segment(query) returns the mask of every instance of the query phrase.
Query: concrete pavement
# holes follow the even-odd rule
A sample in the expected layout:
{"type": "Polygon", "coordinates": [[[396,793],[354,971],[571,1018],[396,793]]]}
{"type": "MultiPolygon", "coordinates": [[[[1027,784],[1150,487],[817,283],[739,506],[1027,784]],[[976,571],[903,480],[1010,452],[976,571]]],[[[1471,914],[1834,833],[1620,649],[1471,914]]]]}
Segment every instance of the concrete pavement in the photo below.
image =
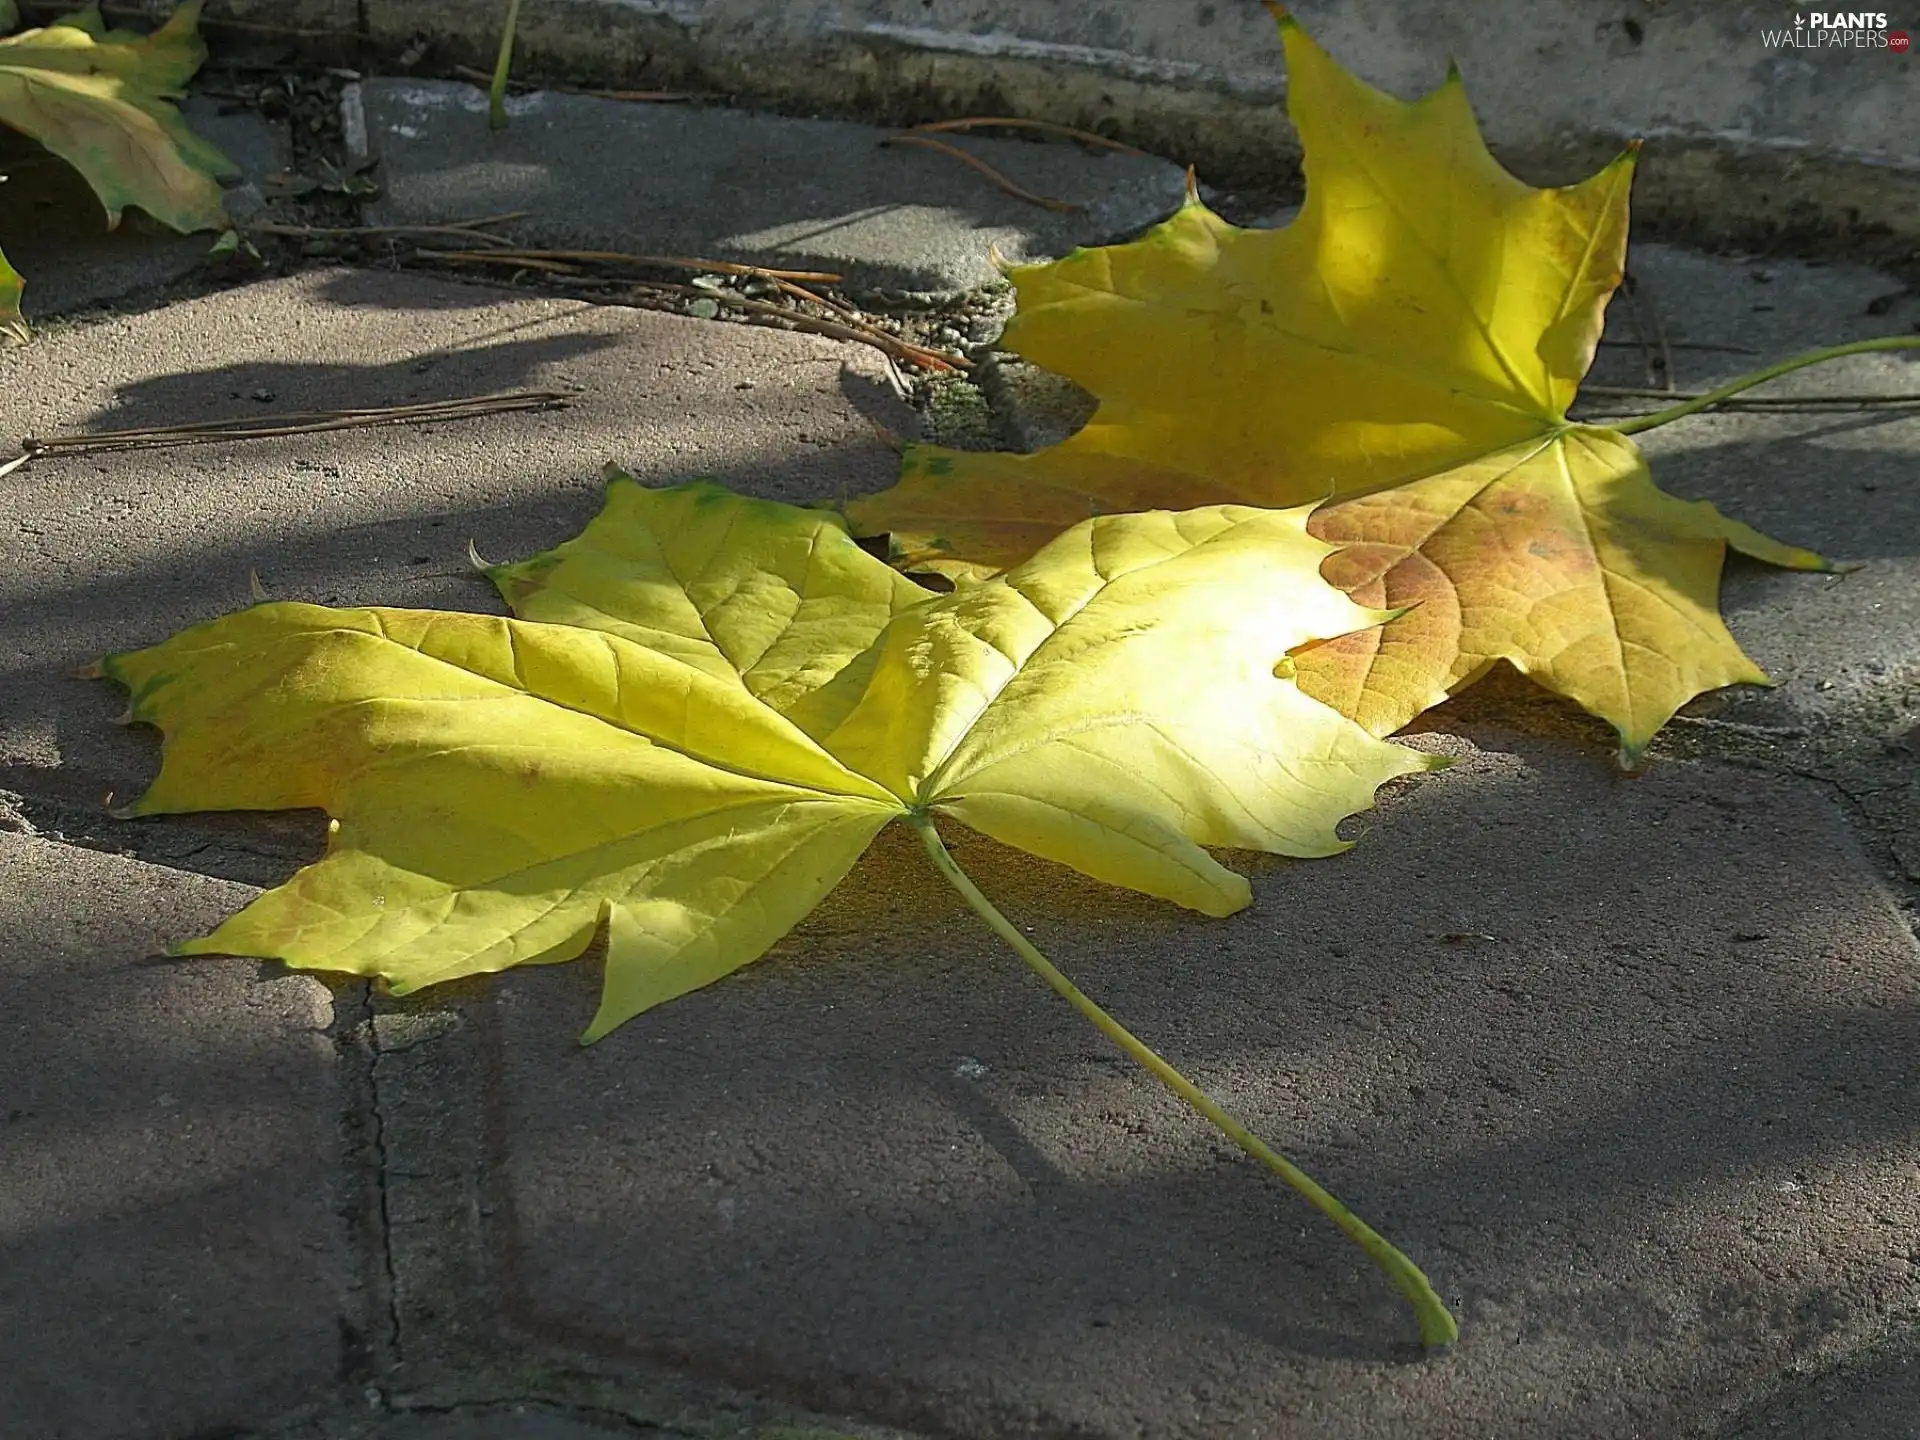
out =
{"type": "Polygon", "coordinates": [[[366,1345],[365,1244],[356,1244],[366,1181],[343,1134],[343,1082],[333,1040],[334,1006],[325,986],[306,976],[264,974],[244,959],[187,967],[154,960],[162,945],[244,903],[252,891],[235,884],[22,834],[0,834],[0,1014],[5,1033],[0,1085],[5,1162],[0,1174],[0,1415],[10,1436],[197,1435],[293,1410],[334,1387],[366,1345]]]}
{"type": "Polygon", "coordinates": [[[522,209],[532,212],[515,230],[532,243],[567,248],[695,255],[739,262],[841,272],[848,290],[955,295],[995,280],[991,248],[1013,263],[1127,236],[1172,211],[1184,193],[1184,169],[1158,158],[1052,143],[952,135],[934,137],[1064,208],[1050,210],[1010,195],[953,156],[891,141],[897,130],[832,120],[787,118],[711,107],[632,103],[544,91],[512,99],[505,132],[486,130],[486,92],[470,83],[374,79],[349,90],[343,101],[348,142],[379,158],[385,194],[369,211],[376,224],[428,224],[522,209]]]}
{"type": "MultiPolygon", "coordinates": [[[[1729,608],[1736,633],[1789,682],[1778,691],[1700,701],[1644,778],[1618,777],[1596,728],[1516,684],[1491,682],[1429,718],[1416,742],[1460,757],[1447,773],[1392,789],[1347,856],[1305,864],[1252,860],[1257,904],[1229,921],[1197,921],[958,833],[955,855],[1064,969],[1422,1262],[1463,1322],[1452,1354],[1420,1358],[1398,1299],[1341,1238],[1111,1052],[975,924],[902,836],[885,836],[835,895],[763,963],[578,1050],[597,978],[589,961],[396,1000],[240,962],[148,960],[315,853],[318,816],[194,816],[125,823],[105,813],[153,774],[155,737],[111,725],[122,697],[71,668],[245,603],[250,569],[276,598],[497,609],[464,557],[519,558],[567,536],[593,511],[605,459],[659,484],[703,474],[779,499],[825,498],[886,484],[894,457],[877,431],[913,425],[872,351],[813,337],[374,271],[319,270],[64,329],[0,361],[13,435],[447,397],[528,384],[573,389],[574,408],[460,422],[40,461],[0,483],[0,909],[5,1161],[0,1167],[0,1432],[33,1440],[586,1440],[593,1436],[1301,1437],[1305,1440],[1907,1436],[1920,1312],[1920,961],[1909,856],[1920,803],[1920,517],[1913,508],[1920,419],[1733,415],[1662,433],[1662,482],[1868,567],[1842,581],[1738,571],[1729,608]]],[[[1782,353],[1849,336],[1886,276],[1658,253],[1645,266],[1677,341],[1782,353]]],[[[1910,361],[1811,384],[1914,389],[1910,361]]],[[[1686,349],[1688,384],[1758,359],[1686,349]]],[[[1608,348],[1613,383],[1635,383],[1638,350],[1608,348]]]]}

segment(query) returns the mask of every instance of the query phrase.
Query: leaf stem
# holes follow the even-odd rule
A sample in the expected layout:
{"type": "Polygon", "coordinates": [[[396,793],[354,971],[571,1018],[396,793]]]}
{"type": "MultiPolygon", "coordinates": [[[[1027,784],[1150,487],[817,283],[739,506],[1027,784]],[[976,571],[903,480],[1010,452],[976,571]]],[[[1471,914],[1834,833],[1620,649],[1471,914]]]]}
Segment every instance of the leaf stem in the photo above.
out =
{"type": "Polygon", "coordinates": [[[520,0],[509,0],[490,91],[489,104],[489,127],[496,131],[507,128],[507,117],[504,104],[516,32],[520,0]]]}
{"type": "Polygon", "coordinates": [[[910,814],[908,818],[935,866],[979,915],[1046,983],[1112,1041],[1189,1106],[1328,1217],[1369,1255],[1412,1305],[1425,1346],[1449,1345],[1457,1336],[1457,1324],[1421,1270],[1409,1258],[1353,1214],[1340,1201],[1260,1139],[1084,993],[1019,932],[956,864],[927,815],[910,814]]]}
{"type": "Polygon", "coordinates": [[[1608,427],[1623,435],[1629,435],[1653,429],[1710,407],[1747,389],[1799,369],[1849,355],[1914,348],[1920,348],[1920,336],[1889,336],[1848,343],[1810,351],[1752,372],[1683,402],[1646,415],[1638,416],[1608,427]]]}

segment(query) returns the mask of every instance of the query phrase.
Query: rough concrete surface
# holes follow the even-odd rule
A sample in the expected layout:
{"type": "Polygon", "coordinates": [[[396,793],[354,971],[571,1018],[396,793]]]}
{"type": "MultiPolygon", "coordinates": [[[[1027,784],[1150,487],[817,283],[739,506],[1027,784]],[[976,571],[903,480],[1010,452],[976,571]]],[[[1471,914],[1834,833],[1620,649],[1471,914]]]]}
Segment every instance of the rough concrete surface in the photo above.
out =
{"type": "MultiPolygon", "coordinates": [[[[126,212],[119,227],[109,232],[99,202],[76,170],[31,141],[0,127],[0,175],[6,175],[8,208],[0,214],[0,247],[25,278],[23,314],[35,322],[169,284],[193,273],[202,265],[214,237],[209,233],[178,235],[133,208],[126,212]]],[[[241,169],[241,178],[226,191],[230,215],[242,219],[262,206],[261,180],[290,163],[286,127],[247,110],[229,114],[208,97],[190,96],[181,109],[195,132],[216,145],[241,169]]]]}
{"type": "MultiPolygon", "coordinates": [[[[1644,215],[1715,235],[1815,228],[1857,233],[1885,226],[1908,248],[1920,234],[1920,149],[1911,123],[1920,53],[1896,54],[1868,33],[1848,48],[1769,47],[1764,32],[1794,29],[1795,10],[1766,0],[1624,6],[1612,0],[1485,0],[1469,7],[1425,0],[1393,5],[1308,0],[1292,8],[1311,33],[1366,80],[1407,98],[1434,87],[1457,60],[1495,152],[1535,183],[1564,183],[1634,138],[1648,139],[1639,194],[1644,215]]],[[[820,108],[904,121],[978,114],[1020,115],[1109,131],[1218,179],[1280,173],[1298,151],[1282,105],[1285,89],[1280,42],[1268,15],[1254,3],[1038,4],[1001,0],[571,0],[522,10],[518,53],[521,66],[595,84],[662,85],[756,98],[804,113],[820,108]]],[[[495,0],[366,0],[366,25],[389,52],[427,36],[443,61],[490,64],[501,18],[495,0]]],[[[1913,27],[1914,15],[1894,12],[1881,32],[1913,27]]]]}
{"type": "Polygon", "coordinates": [[[1079,982],[1424,1263],[1463,1321],[1463,1342],[1447,1359],[1415,1361],[1399,1300],[1348,1244],[1108,1048],[930,881],[911,842],[884,844],[771,960],[577,1051],[597,977],[583,967],[498,988],[500,1163],[510,1186],[509,1275],[534,1311],[579,1337],[953,1435],[1658,1437],[1682,1434],[1823,1346],[1920,1305],[1912,1242],[1920,1217],[1920,1065],[1909,1042],[1920,1003],[1920,952],[1826,799],[1808,786],[1674,764],[1637,783],[1610,774],[1603,758],[1488,730],[1454,771],[1402,793],[1352,854],[1326,863],[1262,866],[1254,909],[1205,927],[960,834],[960,861],[1079,982]]]}
{"type": "Polygon", "coordinates": [[[459,83],[379,79],[351,89],[343,99],[350,142],[357,132],[380,159],[384,196],[370,211],[378,223],[425,224],[517,210],[534,212],[514,232],[547,246],[690,255],[844,273],[851,288],[955,293],[993,281],[992,246],[1012,261],[1064,253],[1073,246],[1122,238],[1171,212],[1183,195],[1183,171],[1163,160],[1049,144],[942,136],[1035,192],[1083,207],[1071,213],[1050,211],[1004,193],[957,159],[914,146],[882,146],[895,131],[841,121],[789,119],[716,108],[630,103],[542,91],[513,101],[506,131],[487,131],[485,91],[459,83]]]}
{"type": "Polygon", "coordinates": [[[0,834],[0,1278],[0,1430],[11,1440],[166,1440],[228,1432],[333,1388],[344,1347],[366,1328],[340,1208],[356,1183],[343,1164],[329,994],[318,982],[238,961],[155,962],[165,944],[200,933],[251,896],[246,888],[19,834],[0,834]]]}

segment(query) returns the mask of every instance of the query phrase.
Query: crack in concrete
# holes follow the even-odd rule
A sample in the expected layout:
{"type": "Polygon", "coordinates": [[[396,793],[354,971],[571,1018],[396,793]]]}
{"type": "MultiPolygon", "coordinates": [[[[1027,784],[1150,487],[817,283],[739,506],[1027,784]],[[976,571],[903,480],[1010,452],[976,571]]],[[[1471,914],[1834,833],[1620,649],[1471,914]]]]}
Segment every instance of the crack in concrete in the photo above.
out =
{"type": "Polygon", "coordinates": [[[356,1318],[342,1314],[339,1381],[364,1401],[384,1408],[384,1396],[376,1379],[391,1370],[398,1339],[393,1310],[393,1284],[385,1196],[386,1153],[376,1086],[371,987],[359,982],[336,993],[332,1036],[345,1098],[341,1122],[341,1144],[347,1175],[340,1207],[344,1223],[356,1242],[358,1284],[364,1301],[356,1318]]]}
{"type": "MultiPolygon", "coordinates": [[[[378,1226],[375,1238],[378,1263],[384,1276],[386,1339],[390,1370],[405,1363],[407,1346],[398,1299],[400,1284],[393,1246],[393,1227],[390,1194],[391,1159],[388,1143],[388,1118],[380,1065],[383,1049],[369,985],[362,1010],[366,1052],[365,1081],[369,1103],[369,1141],[374,1167],[374,1184],[378,1226]]],[[[379,1391],[384,1405],[386,1398],[384,1387],[379,1391]]]]}

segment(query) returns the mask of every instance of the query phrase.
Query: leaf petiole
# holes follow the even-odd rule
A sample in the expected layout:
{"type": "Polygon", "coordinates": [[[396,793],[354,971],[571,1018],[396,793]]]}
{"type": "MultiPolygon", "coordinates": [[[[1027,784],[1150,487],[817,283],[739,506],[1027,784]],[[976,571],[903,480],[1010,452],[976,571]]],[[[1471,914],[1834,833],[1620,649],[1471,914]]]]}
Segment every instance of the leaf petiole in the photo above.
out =
{"type": "Polygon", "coordinates": [[[956,864],[927,815],[910,813],[905,819],[913,826],[935,867],[999,936],[1051,987],[1104,1034],[1184,1102],[1313,1205],[1362,1248],[1412,1305],[1425,1346],[1445,1346],[1457,1338],[1458,1326],[1422,1271],[1404,1254],[1348,1210],[1338,1199],[1266,1144],[1080,990],[1014,927],[956,864]]]}
{"type": "Polygon", "coordinates": [[[1607,427],[1622,435],[1629,435],[1653,429],[1713,406],[1745,390],[1805,367],[1853,354],[1920,348],[1920,336],[1890,336],[1842,344],[1804,353],[1752,372],[1683,402],[1649,414],[1635,417],[1607,427]]]}

